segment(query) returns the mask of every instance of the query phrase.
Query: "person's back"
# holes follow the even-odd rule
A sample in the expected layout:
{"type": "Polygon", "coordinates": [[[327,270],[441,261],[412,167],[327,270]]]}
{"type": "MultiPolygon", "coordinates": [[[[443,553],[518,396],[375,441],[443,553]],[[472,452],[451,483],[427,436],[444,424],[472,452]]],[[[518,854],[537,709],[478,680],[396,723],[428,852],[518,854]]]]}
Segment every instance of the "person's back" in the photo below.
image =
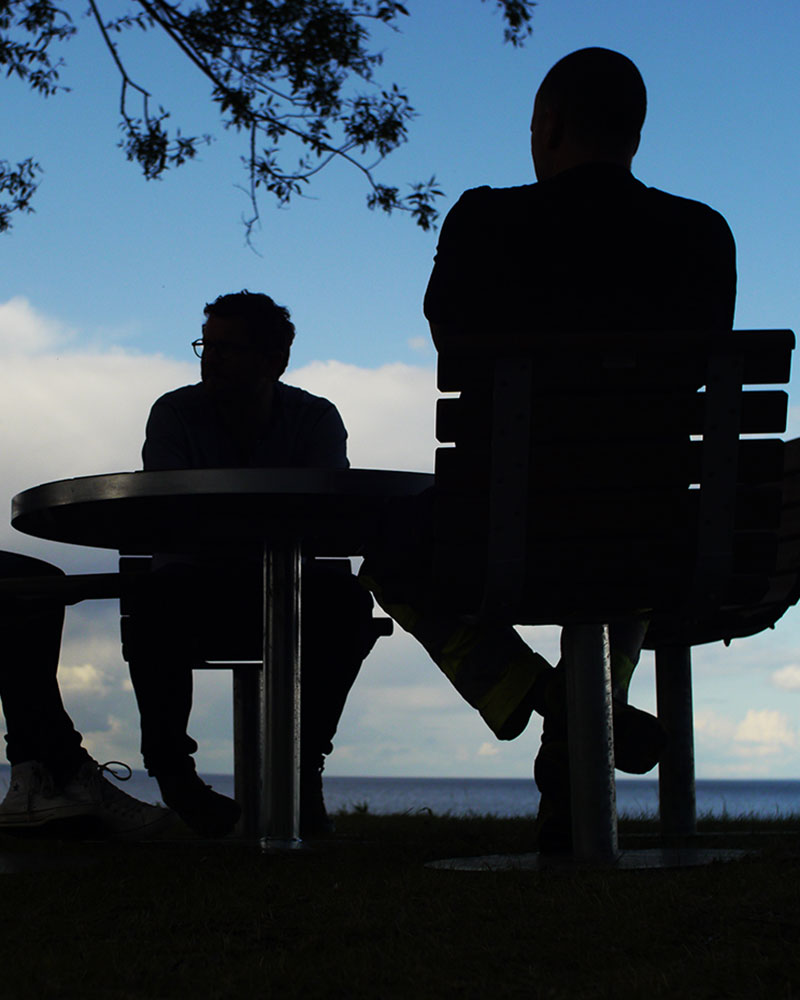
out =
{"type": "Polygon", "coordinates": [[[425,297],[425,313],[431,323],[478,333],[576,330],[619,331],[731,329],[736,287],[735,246],[724,218],[705,205],[644,186],[623,166],[599,162],[576,166],[538,183],[508,189],[479,188],[466,192],[449,214],[441,234],[436,262],[425,297]]]}
{"type": "Polygon", "coordinates": [[[447,216],[439,240],[436,261],[425,298],[425,311],[440,349],[442,337],[473,333],[489,337],[494,329],[510,332],[589,330],[606,331],[731,329],[736,289],[735,243],[725,220],[708,206],[646,187],[632,176],[631,169],[646,111],[646,92],[639,72],[628,58],[605,49],[584,49],[565,57],[548,72],[537,94],[531,126],[531,151],[538,183],[506,189],[478,188],[465,193],[447,216]]]}

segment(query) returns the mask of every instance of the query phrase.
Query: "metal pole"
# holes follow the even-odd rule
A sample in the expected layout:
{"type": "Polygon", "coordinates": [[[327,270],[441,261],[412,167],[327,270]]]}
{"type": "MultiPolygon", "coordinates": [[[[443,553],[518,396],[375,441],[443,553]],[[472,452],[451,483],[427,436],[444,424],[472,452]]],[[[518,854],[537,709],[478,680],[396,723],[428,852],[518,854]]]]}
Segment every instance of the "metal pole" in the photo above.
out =
{"type": "Polygon", "coordinates": [[[573,852],[576,861],[611,863],[618,857],[617,821],[615,788],[609,636],[606,625],[566,625],[562,635],[562,653],[566,670],[568,729],[572,814],[573,852]]]}
{"type": "Polygon", "coordinates": [[[242,808],[242,813],[237,830],[239,837],[250,838],[259,835],[264,828],[259,824],[260,804],[260,749],[259,745],[260,721],[260,682],[262,663],[233,666],[233,723],[235,798],[242,808]]]}
{"type": "Polygon", "coordinates": [[[691,646],[665,646],[656,650],[656,685],[658,717],[669,734],[669,740],[659,764],[659,792],[661,831],[664,836],[691,836],[696,834],[696,811],[691,663],[691,646]]]}
{"type": "Polygon", "coordinates": [[[299,544],[264,545],[264,603],[263,668],[261,684],[261,717],[264,727],[261,734],[262,844],[265,848],[285,849],[299,846],[300,738],[300,601],[301,561],[299,544]]]}

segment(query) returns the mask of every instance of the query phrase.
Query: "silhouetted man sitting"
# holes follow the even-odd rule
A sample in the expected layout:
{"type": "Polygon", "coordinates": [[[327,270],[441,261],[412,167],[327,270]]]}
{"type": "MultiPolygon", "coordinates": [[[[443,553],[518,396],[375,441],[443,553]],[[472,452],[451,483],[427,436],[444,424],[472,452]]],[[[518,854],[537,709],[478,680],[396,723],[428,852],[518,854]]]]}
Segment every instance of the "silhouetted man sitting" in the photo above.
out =
{"type": "MultiPolygon", "coordinates": [[[[630,172],[646,110],[646,90],[638,70],[626,56],[595,47],[567,55],[549,71],[537,92],[531,126],[531,150],[538,183],[505,189],[479,188],[465,192],[444,221],[424,307],[439,352],[463,336],[492,338],[494,331],[505,332],[612,331],[731,330],[736,291],[735,244],[725,220],[709,207],[644,186],[630,172]]],[[[526,646],[513,630],[446,620],[435,614],[435,599],[408,568],[415,562],[428,566],[431,553],[429,517],[417,509],[412,537],[421,540],[415,551],[393,547],[390,536],[381,540],[361,571],[381,604],[421,641],[452,682],[501,739],[512,739],[523,730],[534,710],[545,716],[543,746],[536,761],[535,776],[543,795],[541,849],[558,849],[569,845],[569,803],[562,674],[526,646]]],[[[616,758],[618,768],[641,773],[656,765],[664,737],[654,718],[625,705],[647,623],[632,621],[611,631],[616,758]]]]}
{"type": "MultiPolygon", "coordinates": [[[[148,420],[143,455],[144,470],[204,468],[347,467],[346,430],[333,403],[281,382],[295,332],[287,310],[265,295],[244,292],[222,296],[206,307],[202,338],[192,344],[201,361],[201,383],[174,390],[155,401],[148,420]]],[[[227,637],[258,652],[261,647],[261,563],[157,556],[156,585],[126,623],[123,640],[141,716],[142,752],[146,769],[158,780],[164,800],[194,829],[206,835],[221,835],[232,829],[241,811],[234,801],[213,791],[196,774],[193,756],[198,744],[186,733],[192,701],[192,664],[204,658],[204,650],[227,637]]],[[[301,831],[308,836],[329,830],[322,792],[321,773],[348,693],[363,660],[374,643],[370,597],[349,571],[325,561],[308,561],[303,574],[301,753],[301,831]]]]}

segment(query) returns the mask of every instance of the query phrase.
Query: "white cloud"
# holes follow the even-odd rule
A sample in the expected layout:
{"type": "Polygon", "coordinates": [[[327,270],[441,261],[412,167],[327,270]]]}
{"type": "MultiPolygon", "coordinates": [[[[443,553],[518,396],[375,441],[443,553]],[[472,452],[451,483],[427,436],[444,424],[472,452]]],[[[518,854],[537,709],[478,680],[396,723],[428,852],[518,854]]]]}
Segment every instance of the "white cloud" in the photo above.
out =
{"type": "Polygon", "coordinates": [[[338,407],[349,433],[348,449],[351,465],[355,467],[432,471],[436,444],[434,430],[436,389],[434,369],[398,363],[389,364],[376,369],[367,369],[334,361],[317,361],[288,373],[287,381],[332,400],[338,407]]]}
{"type": "Polygon", "coordinates": [[[74,337],[74,333],[59,321],[45,316],[37,312],[25,298],[18,296],[0,304],[0,356],[5,357],[35,353],[51,348],[62,347],[74,337]]]}
{"type": "Polygon", "coordinates": [[[699,743],[712,746],[718,751],[723,748],[727,758],[741,757],[758,758],[782,753],[797,747],[797,736],[785,714],[776,710],[764,709],[749,709],[739,722],[715,712],[707,710],[697,712],[695,716],[695,733],[699,743]]]}
{"type": "MultiPolygon", "coordinates": [[[[0,383],[4,418],[0,423],[0,452],[3,456],[3,486],[7,498],[33,485],[63,478],[138,468],[146,418],[153,401],[165,391],[198,380],[197,362],[179,362],[156,355],[139,354],[119,347],[90,349],[76,343],[76,338],[64,325],[36,311],[25,299],[17,298],[0,305],[0,383]]],[[[391,468],[428,471],[433,468],[435,379],[433,369],[397,363],[372,370],[330,361],[312,363],[292,372],[287,380],[335,401],[348,428],[351,464],[356,467],[391,468]]],[[[0,546],[40,554],[38,546],[32,549],[4,523],[0,522],[0,546]]]]}
{"type": "Polygon", "coordinates": [[[105,697],[111,689],[111,680],[106,673],[89,663],[78,666],[60,666],[58,674],[59,685],[63,693],[75,693],[86,696],[105,697]]]}
{"type": "Polygon", "coordinates": [[[784,690],[800,690],[800,665],[790,664],[774,672],[771,676],[771,681],[774,686],[784,690]]]}
{"type": "MultiPolygon", "coordinates": [[[[37,484],[57,479],[139,467],[145,421],[153,400],[168,389],[197,380],[198,365],[118,348],[88,347],[60,322],[43,315],[22,298],[0,304],[0,389],[4,402],[0,433],[5,497],[37,484]]],[[[332,361],[314,363],[292,373],[288,381],[335,400],[350,431],[350,453],[353,466],[432,469],[435,384],[433,369],[395,363],[372,370],[332,361]]],[[[101,758],[115,757],[138,763],[138,716],[119,645],[118,612],[115,602],[98,602],[69,608],[62,649],[60,677],[69,711],[92,753],[101,758]]],[[[408,646],[417,646],[409,637],[396,636],[391,643],[383,641],[377,657],[404,661],[386,675],[389,684],[370,685],[370,705],[357,724],[373,732],[388,725],[392,732],[391,746],[425,759],[407,725],[416,714],[425,714],[441,737],[459,725],[451,720],[454,705],[470,714],[418,647],[415,651],[421,677],[408,673],[408,646]]],[[[208,768],[230,758],[230,676],[214,674],[207,688],[199,681],[191,729],[201,743],[200,766],[208,768]]],[[[107,569],[115,563],[115,554],[45,543],[21,535],[0,518],[0,546],[46,557],[71,572],[107,569]]]]}
{"type": "MultiPolygon", "coordinates": [[[[4,401],[0,433],[6,498],[33,485],[55,479],[138,467],[145,420],[152,401],[164,391],[197,379],[197,365],[115,347],[89,346],[63,324],[38,313],[26,300],[18,298],[0,305],[0,387],[4,401]]],[[[541,723],[534,719],[524,738],[497,750],[479,716],[458,697],[417,643],[398,628],[393,638],[381,640],[363,670],[348,703],[336,743],[342,753],[331,760],[330,773],[464,773],[467,759],[472,774],[504,776],[528,774],[541,723]]],[[[397,363],[370,370],[332,360],[315,362],[291,372],[287,380],[335,401],[349,429],[351,462],[355,466],[431,470],[435,448],[434,429],[435,377],[433,368],[397,363]]],[[[118,613],[113,601],[69,609],[62,653],[61,677],[70,712],[98,756],[138,762],[138,715],[119,646],[118,613]]],[[[696,721],[700,768],[716,759],[736,773],[757,773],[763,760],[789,760],[799,743],[786,715],[780,712],[739,709],[735,700],[721,700],[721,713],[697,710],[696,721]]],[[[205,770],[220,770],[223,759],[230,759],[230,676],[216,673],[198,688],[191,728],[201,745],[198,761],[205,770]]],[[[56,546],[23,537],[0,519],[0,546],[49,557],[68,571],[104,569],[103,557],[113,565],[116,554],[56,546]]],[[[746,674],[750,682],[756,665],[766,661],[761,636],[721,653],[713,674],[746,674]]],[[[768,662],[789,664],[771,673],[771,683],[782,690],[800,690],[800,664],[790,643],[776,655],[771,645],[768,662]]],[[[520,628],[526,640],[554,663],[558,658],[558,628],[520,628]]],[[[698,650],[698,679],[710,672],[698,650]]],[[[781,635],[792,637],[784,621],[781,635]]]]}
{"type": "MultiPolygon", "coordinates": [[[[142,769],[142,764],[138,754],[129,749],[138,742],[138,718],[134,715],[121,715],[108,714],[97,728],[83,728],[83,743],[87,751],[100,763],[111,762],[122,762],[135,769],[142,769]]],[[[158,798],[157,790],[153,797],[158,798]]]]}
{"type": "Polygon", "coordinates": [[[789,723],[788,717],[779,711],[766,709],[760,710],[750,709],[736,730],[735,739],[738,743],[757,744],[762,748],[761,753],[776,752],[781,748],[793,748],[796,744],[796,735],[789,723]]]}
{"type": "Polygon", "coordinates": [[[727,742],[734,738],[737,726],[733,721],[710,710],[696,711],[694,720],[695,734],[699,737],[703,737],[715,742],[727,742]]]}
{"type": "MultiPolygon", "coordinates": [[[[3,400],[3,418],[0,422],[0,453],[3,457],[3,488],[7,497],[39,483],[70,477],[139,468],[140,451],[149,405],[163,392],[197,378],[195,365],[117,349],[88,349],[76,345],[74,336],[62,324],[35,311],[25,299],[17,298],[0,305],[0,395],[3,400]]],[[[13,537],[12,548],[23,549],[19,539],[4,523],[1,544],[13,537]]]]}
{"type": "Polygon", "coordinates": [[[408,346],[413,350],[421,354],[430,354],[433,348],[429,338],[420,336],[416,336],[408,339],[408,346]]]}
{"type": "MultiPolygon", "coordinates": [[[[411,713],[421,711],[440,711],[452,709],[455,699],[452,690],[440,683],[434,684],[425,684],[372,686],[370,690],[370,701],[373,708],[396,713],[411,713]]],[[[431,663],[431,672],[437,668],[431,663]]]]}

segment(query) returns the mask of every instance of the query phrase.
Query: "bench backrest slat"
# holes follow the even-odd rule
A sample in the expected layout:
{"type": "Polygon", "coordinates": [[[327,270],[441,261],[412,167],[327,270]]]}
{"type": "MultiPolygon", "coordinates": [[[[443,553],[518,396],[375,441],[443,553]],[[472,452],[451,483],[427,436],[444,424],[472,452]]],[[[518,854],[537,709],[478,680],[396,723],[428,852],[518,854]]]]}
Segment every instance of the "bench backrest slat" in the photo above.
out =
{"type": "Polygon", "coordinates": [[[549,621],[559,602],[568,598],[576,616],[596,611],[595,621],[622,614],[635,593],[644,605],[720,607],[734,593],[767,592],[776,557],[780,483],[784,465],[783,442],[775,438],[740,440],[740,434],[781,434],[786,427],[787,393],[762,386],[788,381],[794,338],[790,331],[737,331],[733,333],[583,334],[496,338],[489,347],[468,341],[440,354],[438,383],[444,391],[462,391],[461,398],[439,400],[436,436],[455,445],[436,451],[437,543],[434,573],[454,607],[518,621],[549,621]]]}

